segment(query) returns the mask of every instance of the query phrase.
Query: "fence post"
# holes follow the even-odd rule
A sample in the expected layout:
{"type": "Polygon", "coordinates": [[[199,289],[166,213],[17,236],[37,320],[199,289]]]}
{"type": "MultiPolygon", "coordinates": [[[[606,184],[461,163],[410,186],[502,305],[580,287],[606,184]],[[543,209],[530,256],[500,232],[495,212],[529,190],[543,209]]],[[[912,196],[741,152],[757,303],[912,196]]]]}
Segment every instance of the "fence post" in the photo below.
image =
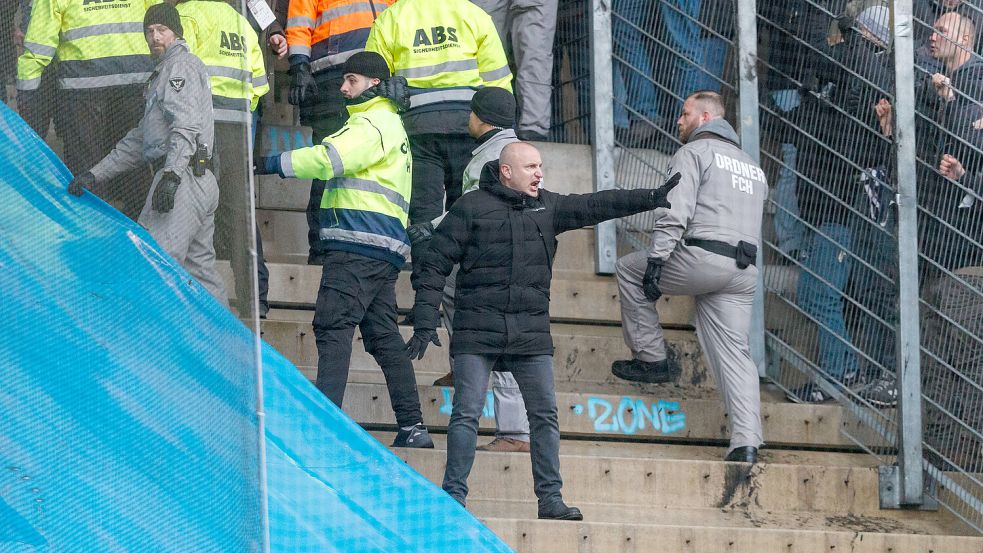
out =
{"type": "MultiPolygon", "coordinates": [[[[740,137],[742,150],[750,156],[756,163],[760,163],[760,137],[757,62],[757,29],[756,0],[737,0],[738,94],[738,130],[740,137]]],[[[767,358],[765,349],[764,300],[765,294],[764,281],[763,244],[758,249],[756,265],[759,269],[752,310],[752,318],[749,333],[749,344],[753,360],[761,377],[767,374],[767,358]]]]}
{"type": "MultiPolygon", "coordinates": [[[[613,126],[612,40],[611,23],[611,0],[591,0],[591,40],[592,128],[593,178],[595,191],[606,190],[615,188],[614,133],[613,126]]],[[[614,274],[617,257],[617,242],[615,221],[611,220],[595,225],[595,270],[597,274],[614,274]]]]}
{"type": "Polygon", "coordinates": [[[898,388],[898,439],[897,466],[880,467],[881,508],[917,507],[923,504],[922,441],[919,315],[916,172],[912,0],[894,0],[891,5],[891,19],[894,40],[895,98],[893,105],[898,189],[898,221],[899,307],[897,384],[898,388]]]}

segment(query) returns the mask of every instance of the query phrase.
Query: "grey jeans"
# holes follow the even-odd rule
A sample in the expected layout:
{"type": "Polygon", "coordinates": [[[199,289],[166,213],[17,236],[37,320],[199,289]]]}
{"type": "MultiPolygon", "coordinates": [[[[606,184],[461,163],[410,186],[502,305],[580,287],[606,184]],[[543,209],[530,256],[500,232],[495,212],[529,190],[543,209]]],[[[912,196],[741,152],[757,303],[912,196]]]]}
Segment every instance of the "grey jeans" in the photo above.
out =
{"type": "Polygon", "coordinates": [[[479,418],[484,405],[489,377],[497,361],[501,360],[503,367],[511,371],[521,391],[530,424],[531,436],[530,442],[534,490],[541,506],[550,505],[561,500],[562,481],[559,470],[559,438],[558,417],[553,378],[553,359],[551,355],[497,355],[457,354],[455,358],[454,381],[455,392],[448,430],[447,462],[442,488],[463,505],[468,492],[467,479],[473,466],[479,418]]]}

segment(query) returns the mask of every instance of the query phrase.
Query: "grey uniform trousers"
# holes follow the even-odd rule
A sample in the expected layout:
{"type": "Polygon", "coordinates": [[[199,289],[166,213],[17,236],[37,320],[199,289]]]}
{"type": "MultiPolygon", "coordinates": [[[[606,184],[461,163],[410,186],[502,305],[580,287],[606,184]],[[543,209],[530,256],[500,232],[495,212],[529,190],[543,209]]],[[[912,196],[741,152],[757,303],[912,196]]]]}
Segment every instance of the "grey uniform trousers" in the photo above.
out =
{"type": "Polygon", "coordinates": [[[558,0],[471,0],[491,16],[504,46],[510,53],[515,62],[516,72],[514,81],[519,113],[516,129],[520,134],[531,133],[546,135],[550,128],[550,105],[552,90],[551,82],[553,67],[553,45],[557,22],[558,0]],[[506,38],[511,33],[511,49],[506,38]]]}
{"type": "Polygon", "coordinates": [[[145,203],[138,219],[139,224],[145,227],[163,249],[176,260],[216,298],[225,305],[229,305],[223,280],[215,268],[214,231],[214,219],[219,197],[218,185],[213,174],[209,170],[201,177],[194,176],[189,168],[185,168],[180,174],[182,180],[176,192],[173,209],[166,213],[159,213],[152,208],[152,199],[163,170],[157,171],[145,203]]]}
{"type": "MultiPolygon", "coordinates": [[[[510,372],[492,371],[492,388],[494,400],[494,410],[496,422],[496,437],[505,437],[520,441],[529,442],[529,435],[530,431],[528,418],[517,382],[510,372]]],[[[443,326],[451,337],[453,334],[453,326],[455,286],[458,267],[456,265],[446,281],[442,301],[443,311],[441,315],[443,326]]],[[[449,355],[449,367],[455,367],[453,355],[449,355]]]]}
{"type": "MultiPolygon", "coordinates": [[[[660,288],[665,295],[689,295],[694,297],[696,305],[696,328],[697,336],[721,393],[731,426],[730,450],[746,446],[759,447],[763,442],[760,412],[760,392],[757,369],[750,355],[748,336],[757,271],[753,265],[741,271],[733,259],[680,243],[665,263],[659,282],[660,288]]],[[[623,332],[626,343],[635,357],[643,361],[658,361],[666,358],[666,346],[655,305],[645,298],[641,285],[647,264],[647,252],[635,252],[618,259],[617,276],[621,301],[623,332]]]]}

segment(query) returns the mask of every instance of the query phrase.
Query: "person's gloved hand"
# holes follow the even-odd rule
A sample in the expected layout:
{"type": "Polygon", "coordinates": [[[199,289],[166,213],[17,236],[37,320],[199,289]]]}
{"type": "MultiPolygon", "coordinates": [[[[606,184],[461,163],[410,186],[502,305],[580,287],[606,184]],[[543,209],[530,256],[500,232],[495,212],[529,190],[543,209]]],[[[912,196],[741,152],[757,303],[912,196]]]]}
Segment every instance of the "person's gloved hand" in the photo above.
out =
{"type": "Polygon", "coordinates": [[[269,156],[261,157],[255,160],[255,173],[259,175],[269,175],[278,174],[283,177],[282,172],[280,157],[281,156],[278,155],[274,156],[269,156]]]}
{"type": "Polygon", "coordinates": [[[181,182],[180,178],[176,173],[169,171],[165,171],[156,186],[152,200],[152,208],[159,213],[167,213],[173,209],[177,190],[181,182]]]}
{"type": "Polygon", "coordinates": [[[408,226],[406,231],[412,245],[417,246],[426,242],[431,239],[434,227],[431,222],[425,222],[408,226]]]}
{"type": "Polygon", "coordinates": [[[299,106],[316,102],[318,95],[318,89],[310,68],[310,63],[301,63],[291,66],[288,72],[291,78],[291,83],[288,98],[290,104],[299,106]]]}
{"type": "Polygon", "coordinates": [[[681,178],[681,174],[676,172],[660,187],[652,191],[652,196],[655,204],[655,208],[663,208],[671,209],[671,203],[668,201],[667,197],[670,191],[677,186],[681,178]]]}
{"type": "Polygon", "coordinates": [[[73,179],[68,186],[68,192],[74,196],[81,196],[84,190],[92,187],[96,182],[94,175],[88,171],[73,179]]]}
{"type": "Polygon", "coordinates": [[[645,297],[652,302],[656,301],[663,295],[657,283],[660,278],[664,261],[657,258],[649,258],[647,266],[642,281],[642,287],[645,297]]]}
{"type": "Polygon", "coordinates": [[[378,86],[378,95],[382,96],[392,101],[396,106],[399,112],[406,111],[410,106],[410,97],[408,85],[405,77],[397,75],[382,81],[378,86]]]}
{"type": "Polygon", "coordinates": [[[441,346],[436,329],[415,329],[413,335],[408,342],[406,346],[406,351],[408,356],[411,360],[416,359],[422,359],[430,343],[439,347],[441,346]]]}

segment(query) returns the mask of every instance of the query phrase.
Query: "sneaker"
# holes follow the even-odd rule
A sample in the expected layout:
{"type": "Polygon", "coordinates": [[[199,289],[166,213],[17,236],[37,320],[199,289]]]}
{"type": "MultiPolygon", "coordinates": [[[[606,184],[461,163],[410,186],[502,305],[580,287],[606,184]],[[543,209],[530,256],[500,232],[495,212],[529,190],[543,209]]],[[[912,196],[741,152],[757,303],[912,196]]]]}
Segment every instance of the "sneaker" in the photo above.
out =
{"type": "Polygon", "coordinates": [[[833,397],[827,393],[815,383],[810,382],[798,388],[793,389],[786,393],[786,398],[790,401],[796,403],[822,403],[833,400],[833,397]]]}
{"type": "Polygon", "coordinates": [[[400,429],[391,447],[418,448],[434,448],[434,444],[429,434],[428,430],[421,422],[406,430],[400,429]]]}
{"type": "Polygon", "coordinates": [[[647,362],[636,359],[613,361],[611,369],[613,374],[620,379],[638,382],[651,383],[663,383],[674,382],[680,377],[681,369],[677,363],[670,363],[669,358],[655,362],[647,362]]]}
{"type": "Polygon", "coordinates": [[[433,386],[444,387],[453,387],[454,383],[453,372],[449,372],[441,377],[440,377],[433,382],[433,386]]]}
{"type": "Polygon", "coordinates": [[[506,452],[530,452],[530,442],[506,437],[497,437],[488,444],[475,448],[479,451],[506,452]]]}
{"type": "Polygon", "coordinates": [[[561,500],[546,506],[540,505],[538,509],[538,519],[566,520],[579,521],[583,520],[583,516],[580,510],[575,507],[569,507],[561,500]]]}
{"type": "Polygon", "coordinates": [[[859,396],[875,406],[880,407],[895,407],[897,402],[897,394],[896,383],[894,379],[884,378],[879,378],[866,386],[859,392],[859,396]]]}

